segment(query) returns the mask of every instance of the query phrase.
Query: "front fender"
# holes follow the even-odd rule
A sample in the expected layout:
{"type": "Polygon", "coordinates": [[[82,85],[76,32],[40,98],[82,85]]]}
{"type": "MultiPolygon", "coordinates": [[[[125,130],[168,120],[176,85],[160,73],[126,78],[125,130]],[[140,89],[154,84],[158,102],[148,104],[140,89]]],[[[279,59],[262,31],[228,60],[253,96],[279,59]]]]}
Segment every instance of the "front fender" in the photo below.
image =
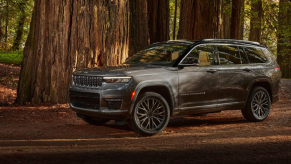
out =
{"type": "MultiPolygon", "coordinates": [[[[169,82],[163,81],[144,81],[142,82],[136,86],[135,90],[135,94],[132,100],[129,112],[130,116],[132,112],[135,104],[139,95],[140,95],[140,92],[143,88],[148,87],[154,87],[161,86],[166,87],[171,95],[175,95],[174,94],[173,88],[169,82]]],[[[176,104],[174,96],[170,96],[171,98],[171,104],[168,104],[172,106],[173,107],[169,110],[171,110],[171,114],[172,114],[175,107],[175,103],[176,104]]]]}

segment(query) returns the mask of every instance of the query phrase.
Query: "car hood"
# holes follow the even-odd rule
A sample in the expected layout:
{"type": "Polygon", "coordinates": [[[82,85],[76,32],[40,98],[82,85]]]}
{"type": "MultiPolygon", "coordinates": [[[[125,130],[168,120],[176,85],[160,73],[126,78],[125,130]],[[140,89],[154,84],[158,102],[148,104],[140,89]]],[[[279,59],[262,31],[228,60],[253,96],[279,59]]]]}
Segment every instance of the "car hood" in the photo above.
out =
{"type": "Polygon", "coordinates": [[[78,70],[73,73],[73,75],[86,75],[111,76],[125,76],[130,74],[133,73],[151,70],[154,69],[167,69],[170,67],[155,65],[148,65],[144,64],[140,65],[136,65],[122,64],[124,65],[112,66],[108,66],[97,68],[91,68],[78,70]]]}

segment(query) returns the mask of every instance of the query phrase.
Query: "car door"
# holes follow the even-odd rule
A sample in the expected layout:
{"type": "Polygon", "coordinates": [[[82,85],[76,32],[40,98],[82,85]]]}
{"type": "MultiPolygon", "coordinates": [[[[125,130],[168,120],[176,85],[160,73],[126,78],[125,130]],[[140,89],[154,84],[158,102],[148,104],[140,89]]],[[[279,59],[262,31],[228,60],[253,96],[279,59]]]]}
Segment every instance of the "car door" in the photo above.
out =
{"type": "Polygon", "coordinates": [[[245,55],[243,49],[237,46],[233,45],[215,45],[218,54],[219,64],[218,70],[219,74],[218,83],[218,108],[222,108],[225,109],[230,108],[235,109],[239,109],[244,107],[248,89],[248,87],[254,76],[253,72],[245,55]]]}
{"type": "Polygon", "coordinates": [[[208,108],[208,109],[212,108],[216,108],[218,89],[218,83],[217,62],[217,58],[215,54],[214,55],[214,50],[212,45],[198,45],[193,49],[189,53],[181,62],[179,65],[178,78],[179,76],[179,106],[182,111],[191,111],[195,110],[208,108]]]}

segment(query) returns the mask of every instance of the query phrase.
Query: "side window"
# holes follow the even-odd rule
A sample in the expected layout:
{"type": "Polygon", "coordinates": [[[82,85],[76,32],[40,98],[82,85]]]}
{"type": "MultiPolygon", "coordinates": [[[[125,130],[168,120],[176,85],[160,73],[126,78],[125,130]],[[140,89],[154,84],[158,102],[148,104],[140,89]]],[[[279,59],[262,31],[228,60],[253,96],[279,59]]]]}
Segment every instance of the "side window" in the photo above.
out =
{"type": "Polygon", "coordinates": [[[220,65],[237,64],[241,64],[240,55],[239,50],[237,46],[221,45],[217,45],[217,49],[219,54],[219,57],[220,65]]]}
{"type": "Polygon", "coordinates": [[[276,62],[276,59],[275,58],[269,50],[265,48],[262,48],[262,50],[265,55],[269,60],[269,61],[276,62]]]}
{"type": "Polygon", "coordinates": [[[264,63],[268,60],[267,59],[262,52],[260,48],[249,47],[245,47],[245,52],[247,56],[250,63],[264,63]]]}
{"type": "Polygon", "coordinates": [[[212,45],[201,45],[197,47],[190,52],[187,57],[183,60],[181,64],[190,64],[202,66],[210,65],[214,65],[215,64],[214,60],[213,47],[212,45]]]}
{"type": "Polygon", "coordinates": [[[243,64],[248,64],[248,60],[246,55],[243,49],[245,48],[239,46],[239,50],[241,58],[242,65],[243,64]]]}

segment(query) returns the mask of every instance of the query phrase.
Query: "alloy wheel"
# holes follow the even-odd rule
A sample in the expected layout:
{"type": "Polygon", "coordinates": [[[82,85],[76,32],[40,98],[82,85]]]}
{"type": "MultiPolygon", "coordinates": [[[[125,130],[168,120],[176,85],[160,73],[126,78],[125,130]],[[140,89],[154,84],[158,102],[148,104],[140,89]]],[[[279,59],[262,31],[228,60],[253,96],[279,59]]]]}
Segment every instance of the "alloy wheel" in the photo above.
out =
{"type": "Polygon", "coordinates": [[[147,131],[156,131],[163,126],[164,123],[166,119],[166,111],[165,107],[163,103],[157,99],[153,98],[148,98],[146,99],[145,99],[138,104],[137,109],[135,115],[136,122],[139,127],[147,131]]]}
{"type": "Polygon", "coordinates": [[[268,116],[270,109],[270,101],[268,96],[265,92],[261,91],[258,91],[254,96],[251,105],[252,111],[255,117],[259,119],[263,119],[268,116]]]}

